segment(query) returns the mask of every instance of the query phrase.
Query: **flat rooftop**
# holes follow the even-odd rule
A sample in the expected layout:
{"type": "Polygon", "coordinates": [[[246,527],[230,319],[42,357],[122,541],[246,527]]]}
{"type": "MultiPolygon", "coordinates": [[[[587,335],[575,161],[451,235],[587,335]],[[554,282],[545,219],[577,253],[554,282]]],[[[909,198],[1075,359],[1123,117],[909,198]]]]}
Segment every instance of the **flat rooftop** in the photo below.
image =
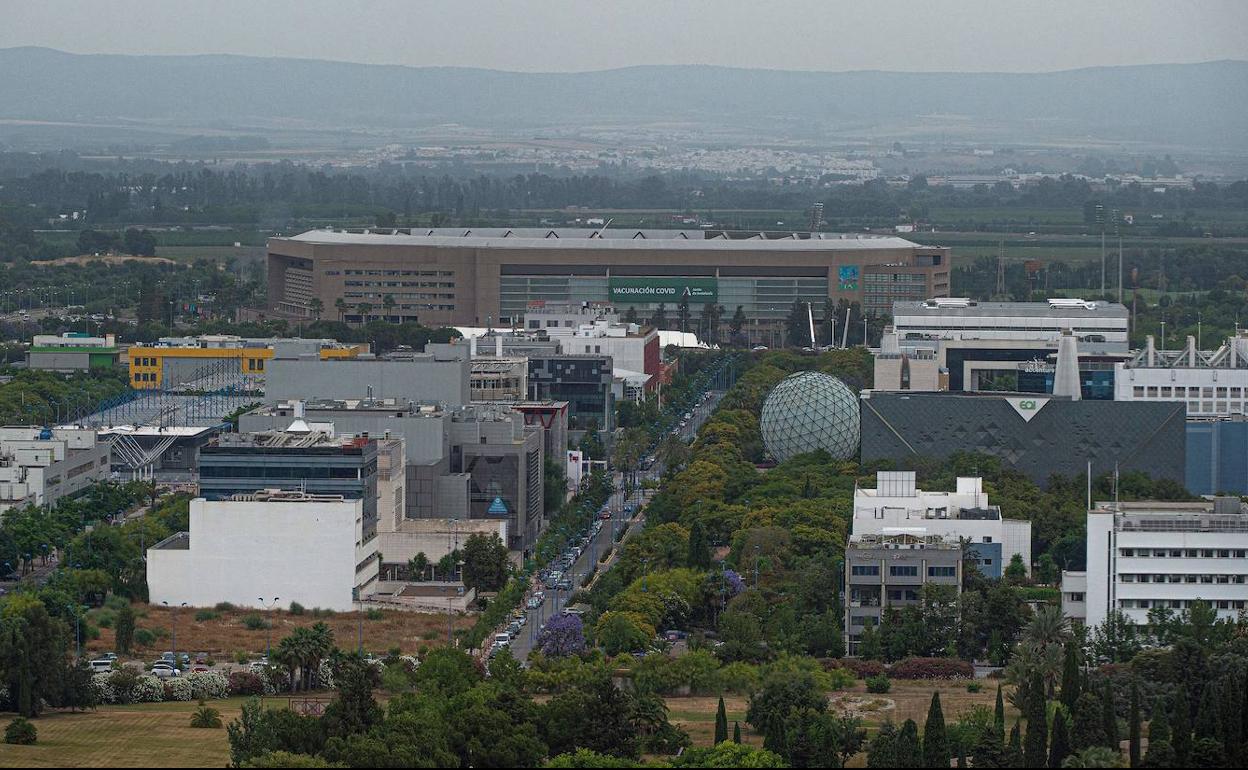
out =
{"type": "Polygon", "coordinates": [[[367,230],[314,230],[286,238],[273,238],[278,242],[285,240],[326,245],[370,245],[385,246],[402,245],[469,248],[598,249],[648,250],[674,249],[751,251],[761,249],[795,251],[850,251],[922,248],[919,244],[895,236],[794,232],[788,233],[705,230],[574,229],[568,228],[434,228],[429,229],[367,230]]]}
{"type": "Polygon", "coordinates": [[[1121,319],[1125,321],[1130,314],[1124,304],[1097,301],[1077,304],[1061,302],[1057,304],[1049,302],[971,302],[964,304],[944,300],[935,302],[930,301],[900,301],[893,304],[893,316],[895,320],[903,316],[938,317],[950,316],[966,318],[990,317],[995,318],[1003,317],[1066,318],[1074,316],[1121,319]]]}

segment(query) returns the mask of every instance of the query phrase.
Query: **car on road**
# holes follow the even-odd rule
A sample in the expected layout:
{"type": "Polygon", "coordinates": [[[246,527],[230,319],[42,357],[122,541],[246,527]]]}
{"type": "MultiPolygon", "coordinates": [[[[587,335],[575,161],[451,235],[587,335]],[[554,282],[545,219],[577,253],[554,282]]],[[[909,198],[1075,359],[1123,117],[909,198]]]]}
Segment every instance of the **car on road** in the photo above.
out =
{"type": "Polygon", "coordinates": [[[572,581],[568,578],[565,577],[560,579],[556,584],[556,589],[561,590],[571,591],[573,587],[572,581]]]}
{"type": "Polygon", "coordinates": [[[495,635],[493,643],[494,647],[508,646],[512,638],[512,635],[506,632],[502,632],[495,635]]]}
{"type": "Polygon", "coordinates": [[[543,602],[543,599],[536,596],[532,596],[526,603],[527,609],[536,609],[542,606],[543,602]]]}

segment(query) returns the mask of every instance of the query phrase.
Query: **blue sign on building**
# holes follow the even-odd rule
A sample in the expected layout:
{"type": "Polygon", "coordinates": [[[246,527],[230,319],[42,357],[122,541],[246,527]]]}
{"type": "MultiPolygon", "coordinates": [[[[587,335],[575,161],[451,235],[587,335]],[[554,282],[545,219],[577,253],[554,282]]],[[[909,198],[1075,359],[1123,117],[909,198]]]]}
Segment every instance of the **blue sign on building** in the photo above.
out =
{"type": "Polygon", "coordinates": [[[487,510],[487,515],[492,515],[505,516],[509,515],[509,510],[501,497],[496,496],[491,503],[487,510]]]}

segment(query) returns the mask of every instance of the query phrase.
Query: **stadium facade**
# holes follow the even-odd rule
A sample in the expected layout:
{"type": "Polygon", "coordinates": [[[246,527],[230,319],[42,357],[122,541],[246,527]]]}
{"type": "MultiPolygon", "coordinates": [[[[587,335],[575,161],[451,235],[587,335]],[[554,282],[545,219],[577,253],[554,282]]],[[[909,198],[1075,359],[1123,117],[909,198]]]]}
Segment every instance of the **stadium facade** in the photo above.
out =
{"type": "Polygon", "coordinates": [[[901,238],[820,233],[773,233],[697,230],[546,229],[317,230],[268,240],[269,312],[286,317],[311,317],[318,299],[321,316],[356,323],[369,320],[415,321],[432,326],[519,326],[527,309],[548,304],[608,303],[648,318],[661,304],[672,319],[682,298],[686,298],[695,320],[708,302],[724,308],[724,325],[740,305],[748,320],[744,331],[757,343],[776,342],[795,301],[810,302],[816,320],[842,299],[860,303],[868,315],[889,314],[895,301],[948,296],[950,273],[948,248],[919,245],[901,238]]]}

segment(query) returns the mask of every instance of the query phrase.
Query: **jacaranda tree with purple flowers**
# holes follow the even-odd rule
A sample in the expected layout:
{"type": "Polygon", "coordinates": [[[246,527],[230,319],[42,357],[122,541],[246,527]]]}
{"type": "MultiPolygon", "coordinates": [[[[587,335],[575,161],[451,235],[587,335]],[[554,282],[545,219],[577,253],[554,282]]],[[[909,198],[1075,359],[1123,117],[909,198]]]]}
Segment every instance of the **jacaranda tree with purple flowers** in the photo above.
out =
{"type": "Polygon", "coordinates": [[[537,644],[543,655],[550,657],[558,657],[579,654],[585,650],[586,646],[582,620],[578,615],[560,615],[553,618],[545,625],[538,638],[537,644]]]}

